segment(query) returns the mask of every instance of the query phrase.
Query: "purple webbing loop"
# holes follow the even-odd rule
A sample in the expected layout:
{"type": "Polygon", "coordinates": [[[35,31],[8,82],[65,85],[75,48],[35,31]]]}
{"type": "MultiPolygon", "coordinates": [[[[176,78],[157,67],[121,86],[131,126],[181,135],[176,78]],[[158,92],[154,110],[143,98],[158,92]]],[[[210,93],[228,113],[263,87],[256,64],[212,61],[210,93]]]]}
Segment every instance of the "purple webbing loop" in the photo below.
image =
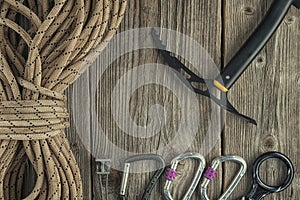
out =
{"type": "Polygon", "coordinates": [[[209,166],[205,172],[204,176],[210,180],[212,181],[216,176],[217,175],[217,171],[210,167],[209,166]]]}
{"type": "Polygon", "coordinates": [[[174,170],[170,168],[169,167],[166,171],[165,178],[170,181],[173,181],[176,177],[177,173],[176,170],[174,170]]]}

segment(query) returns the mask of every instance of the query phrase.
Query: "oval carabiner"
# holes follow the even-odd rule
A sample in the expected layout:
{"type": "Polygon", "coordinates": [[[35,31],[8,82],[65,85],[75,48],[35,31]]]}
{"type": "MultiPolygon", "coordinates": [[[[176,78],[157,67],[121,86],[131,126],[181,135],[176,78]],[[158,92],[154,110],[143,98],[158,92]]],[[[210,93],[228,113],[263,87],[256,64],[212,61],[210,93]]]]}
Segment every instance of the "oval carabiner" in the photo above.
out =
{"type": "Polygon", "coordinates": [[[119,197],[121,200],[125,200],[126,189],[127,185],[129,172],[130,166],[131,163],[139,161],[148,160],[153,160],[157,161],[158,164],[159,162],[159,169],[156,171],[151,180],[148,184],[144,193],[142,197],[142,200],[148,200],[150,196],[150,194],[154,187],[157,182],[163,173],[164,171],[165,166],[165,162],[163,158],[159,155],[155,154],[145,154],[141,155],[135,155],[128,158],[125,161],[122,179],[121,184],[120,192],[119,197]]]}
{"type": "Polygon", "coordinates": [[[205,173],[204,174],[204,179],[201,185],[201,199],[205,200],[209,200],[208,196],[207,195],[207,189],[208,185],[215,177],[217,173],[217,169],[220,164],[224,162],[231,161],[235,162],[241,165],[238,173],[235,177],[232,182],[227,189],[218,199],[221,200],[225,200],[229,197],[240,181],[246,172],[247,168],[247,165],[245,160],[239,156],[223,156],[218,158],[217,158],[212,161],[211,167],[208,167],[205,173]]]}
{"type": "Polygon", "coordinates": [[[205,168],[205,160],[203,156],[201,154],[197,153],[187,153],[180,155],[172,160],[171,162],[171,166],[166,171],[166,178],[167,180],[164,187],[164,193],[167,200],[173,200],[169,190],[172,182],[175,178],[177,174],[176,169],[179,162],[181,161],[189,158],[199,160],[199,166],[191,184],[188,190],[185,195],[184,194],[183,200],[189,200],[191,197],[200,180],[202,174],[205,168]]]}

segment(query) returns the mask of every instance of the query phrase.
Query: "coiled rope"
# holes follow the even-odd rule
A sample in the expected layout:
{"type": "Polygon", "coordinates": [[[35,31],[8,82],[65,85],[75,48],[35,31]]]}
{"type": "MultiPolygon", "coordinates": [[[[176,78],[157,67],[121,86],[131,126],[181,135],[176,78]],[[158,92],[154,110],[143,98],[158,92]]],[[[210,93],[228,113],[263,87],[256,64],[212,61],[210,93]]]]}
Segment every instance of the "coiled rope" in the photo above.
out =
{"type": "Polygon", "coordinates": [[[79,169],[63,130],[69,126],[68,120],[69,116],[66,107],[66,98],[63,93],[67,87],[75,81],[86,67],[85,59],[91,51],[100,45],[103,49],[116,32],[122,20],[126,7],[126,0],[0,0],[0,126],[0,199],[10,200],[19,199],[33,200],[54,199],[83,199],[81,179],[79,169]],[[34,188],[29,195],[24,196],[22,189],[25,184],[24,180],[27,159],[32,164],[36,174],[36,180],[34,188]]]}

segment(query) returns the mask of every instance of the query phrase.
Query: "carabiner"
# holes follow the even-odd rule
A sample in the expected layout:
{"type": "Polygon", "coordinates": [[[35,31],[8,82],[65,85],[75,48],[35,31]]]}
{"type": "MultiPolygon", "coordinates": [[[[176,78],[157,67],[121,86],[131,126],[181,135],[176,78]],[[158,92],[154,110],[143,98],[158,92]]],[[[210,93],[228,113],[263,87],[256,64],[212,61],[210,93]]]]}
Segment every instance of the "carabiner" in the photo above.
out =
{"type": "Polygon", "coordinates": [[[246,172],[247,168],[247,165],[244,159],[239,156],[224,156],[217,158],[212,161],[211,167],[210,168],[209,166],[204,174],[204,179],[201,185],[201,199],[205,200],[209,200],[208,196],[207,195],[207,189],[208,185],[215,177],[217,173],[217,169],[220,164],[224,162],[231,161],[235,162],[239,164],[240,164],[240,169],[238,173],[235,177],[232,182],[227,189],[218,199],[221,200],[225,200],[229,197],[240,181],[246,172]]]}
{"type": "Polygon", "coordinates": [[[164,187],[164,193],[167,200],[173,200],[169,190],[172,182],[175,178],[177,174],[176,170],[178,163],[182,161],[183,160],[190,158],[195,159],[200,161],[199,166],[192,182],[188,190],[185,194],[183,198],[183,200],[189,200],[191,197],[200,180],[202,174],[205,168],[205,160],[203,156],[201,154],[197,153],[187,153],[180,155],[172,160],[171,162],[171,166],[166,171],[166,178],[167,180],[164,187]]]}
{"type": "Polygon", "coordinates": [[[165,162],[163,158],[159,155],[155,154],[146,154],[142,155],[135,155],[128,158],[125,161],[122,179],[120,191],[120,196],[118,197],[122,200],[125,200],[126,189],[127,185],[129,172],[130,166],[131,163],[139,161],[148,160],[153,160],[157,161],[158,164],[159,162],[159,169],[156,171],[151,180],[148,184],[144,193],[142,197],[142,200],[148,200],[153,189],[155,185],[163,173],[164,171],[165,166],[165,162]]]}

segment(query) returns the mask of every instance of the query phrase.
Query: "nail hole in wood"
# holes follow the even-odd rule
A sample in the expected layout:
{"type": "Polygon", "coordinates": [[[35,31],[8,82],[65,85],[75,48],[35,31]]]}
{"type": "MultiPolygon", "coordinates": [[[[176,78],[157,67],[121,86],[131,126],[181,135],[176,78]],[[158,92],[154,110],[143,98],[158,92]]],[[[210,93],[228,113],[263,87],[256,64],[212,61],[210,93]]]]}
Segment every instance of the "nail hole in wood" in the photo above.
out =
{"type": "Polygon", "coordinates": [[[264,58],[262,57],[258,57],[257,59],[257,63],[261,63],[260,64],[264,62],[264,58]]]}
{"type": "Polygon", "coordinates": [[[296,19],[292,16],[288,16],[285,21],[287,24],[293,24],[295,20],[296,19]]]}
{"type": "Polygon", "coordinates": [[[298,74],[296,78],[296,82],[300,87],[300,74],[299,75],[298,74]]]}
{"type": "Polygon", "coordinates": [[[245,14],[246,15],[253,15],[254,13],[254,8],[250,7],[245,7],[243,10],[243,11],[245,14]]]}

